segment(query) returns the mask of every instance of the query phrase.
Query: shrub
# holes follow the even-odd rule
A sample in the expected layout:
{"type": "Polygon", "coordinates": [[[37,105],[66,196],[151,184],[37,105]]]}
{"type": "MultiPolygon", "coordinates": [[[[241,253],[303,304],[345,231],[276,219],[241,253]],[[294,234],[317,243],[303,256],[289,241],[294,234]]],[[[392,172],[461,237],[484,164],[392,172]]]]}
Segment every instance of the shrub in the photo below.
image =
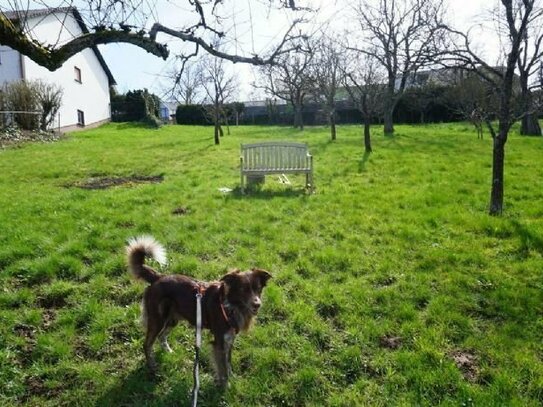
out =
{"type": "Polygon", "coordinates": [[[5,104],[8,111],[27,112],[29,113],[17,113],[13,115],[13,119],[18,126],[26,130],[37,130],[39,123],[39,116],[31,113],[38,112],[39,105],[36,87],[30,82],[18,81],[6,85],[5,92],[5,104]]]}
{"type": "MultiPolygon", "coordinates": [[[[25,130],[36,130],[40,129],[44,131],[49,127],[61,106],[63,92],[61,87],[55,84],[51,84],[40,80],[35,81],[19,81],[10,83],[6,85],[1,97],[0,104],[1,110],[15,111],[23,113],[14,113],[13,118],[14,122],[21,128],[25,130]]],[[[1,123],[8,125],[9,123],[1,123]]]]}
{"type": "Polygon", "coordinates": [[[147,124],[152,127],[160,127],[161,123],[159,118],[160,100],[156,95],[149,93],[147,89],[128,91],[125,95],[113,95],[111,99],[112,109],[112,121],[116,122],[135,121],[140,121],[147,124]]]}
{"type": "Polygon", "coordinates": [[[51,125],[62,104],[63,89],[58,85],[38,80],[33,84],[36,88],[38,103],[41,109],[40,122],[40,129],[45,132],[50,125],[51,125]]]}
{"type": "Polygon", "coordinates": [[[176,112],[176,123],[179,124],[198,125],[202,125],[209,124],[209,122],[206,118],[205,114],[204,107],[200,105],[178,105],[176,112]]]}

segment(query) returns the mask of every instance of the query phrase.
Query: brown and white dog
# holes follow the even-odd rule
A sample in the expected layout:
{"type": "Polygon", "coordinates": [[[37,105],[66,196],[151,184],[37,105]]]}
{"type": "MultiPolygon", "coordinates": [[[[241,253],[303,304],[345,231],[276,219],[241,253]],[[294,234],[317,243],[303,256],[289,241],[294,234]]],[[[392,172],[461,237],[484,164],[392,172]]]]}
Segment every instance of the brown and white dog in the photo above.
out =
{"type": "Polygon", "coordinates": [[[145,330],[144,352],[146,357],[147,364],[152,371],[156,371],[156,362],[151,348],[158,337],[165,351],[172,352],[166,338],[172,329],[181,320],[185,320],[194,326],[196,322],[196,293],[201,292],[202,328],[210,330],[214,336],[213,346],[218,385],[227,385],[228,378],[231,373],[231,350],[235,337],[239,332],[248,330],[261,305],[261,293],[271,276],[266,270],[256,269],[244,272],[235,270],[225,275],[218,282],[201,282],[183,275],[162,275],[144,263],[146,257],[152,258],[160,264],[166,265],[166,253],[164,247],[149,235],[130,239],[126,248],[129,268],[136,278],[144,280],[150,284],[144,291],[142,305],[142,319],[145,330]]]}

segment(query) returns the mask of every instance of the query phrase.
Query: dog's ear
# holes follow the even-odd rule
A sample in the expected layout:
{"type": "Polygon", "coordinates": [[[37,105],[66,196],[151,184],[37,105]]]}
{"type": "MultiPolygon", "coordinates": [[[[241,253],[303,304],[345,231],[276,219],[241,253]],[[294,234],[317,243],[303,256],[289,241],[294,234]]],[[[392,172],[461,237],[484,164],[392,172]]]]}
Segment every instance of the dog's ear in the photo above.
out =
{"type": "Polygon", "coordinates": [[[239,277],[239,275],[241,271],[239,269],[235,269],[230,271],[221,278],[220,281],[224,283],[226,291],[239,277]]]}
{"type": "Polygon", "coordinates": [[[253,274],[254,275],[260,280],[261,284],[262,287],[266,286],[266,285],[268,281],[273,276],[267,271],[262,269],[254,268],[251,270],[253,274]]]}

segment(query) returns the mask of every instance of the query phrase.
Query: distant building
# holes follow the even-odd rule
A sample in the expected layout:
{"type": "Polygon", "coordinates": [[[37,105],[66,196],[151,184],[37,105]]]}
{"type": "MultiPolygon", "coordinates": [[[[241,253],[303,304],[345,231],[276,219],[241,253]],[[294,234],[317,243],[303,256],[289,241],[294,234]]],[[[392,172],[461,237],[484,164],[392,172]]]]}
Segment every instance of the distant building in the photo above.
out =
{"type": "MultiPolygon", "coordinates": [[[[428,85],[443,86],[448,86],[456,84],[460,79],[466,76],[467,71],[460,68],[451,67],[449,68],[443,68],[419,71],[415,74],[411,74],[406,81],[405,89],[420,87],[428,85]]],[[[395,82],[395,89],[398,90],[403,76],[399,76],[395,82]]]]}
{"type": "Polygon", "coordinates": [[[160,104],[159,111],[160,119],[165,122],[170,122],[175,121],[175,116],[178,103],[170,101],[171,102],[162,101],[161,99],[160,104]]]}
{"type": "MultiPolygon", "coordinates": [[[[423,70],[409,76],[406,82],[405,89],[421,87],[429,85],[440,86],[453,86],[458,84],[462,80],[476,74],[470,69],[464,69],[460,67],[447,67],[443,68],[428,70],[423,70]]],[[[486,72],[487,76],[492,77],[493,74],[484,67],[481,66],[476,69],[482,73],[486,72]]],[[[493,66],[492,69],[502,73],[506,70],[504,66],[493,66]]],[[[396,78],[395,85],[396,90],[399,89],[402,76],[396,78]]],[[[519,76],[515,73],[515,82],[519,82],[519,76]]]]}
{"type": "MultiPolygon", "coordinates": [[[[62,105],[54,125],[64,130],[71,130],[82,127],[99,125],[110,120],[110,86],[115,85],[115,81],[101,54],[96,46],[86,49],[75,55],[65,62],[62,67],[52,72],[34,62],[27,57],[6,46],[0,45],[0,86],[6,83],[21,80],[31,80],[40,79],[50,83],[54,83],[62,87],[63,93],[62,105]]],[[[5,17],[17,24],[21,25],[43,44],[54,44],[61,45],[78,36],[89,31],[76,8],[66,7],[51,9],[29,10],[4,13],[5,17]]]]}

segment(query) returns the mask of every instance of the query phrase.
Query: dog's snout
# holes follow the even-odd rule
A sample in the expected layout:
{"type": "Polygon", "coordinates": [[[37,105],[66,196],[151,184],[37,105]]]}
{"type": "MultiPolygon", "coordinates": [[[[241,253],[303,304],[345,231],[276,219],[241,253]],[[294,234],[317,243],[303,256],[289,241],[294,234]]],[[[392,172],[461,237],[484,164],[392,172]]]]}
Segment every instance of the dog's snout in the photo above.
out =
{"type": "Polygon", "coordinates": [[[262,303],[260,298],[258,297],[254,297],[253,302],[253,307],[258,308],[256,309],[260,308],[260,307],[262,303]]]}

